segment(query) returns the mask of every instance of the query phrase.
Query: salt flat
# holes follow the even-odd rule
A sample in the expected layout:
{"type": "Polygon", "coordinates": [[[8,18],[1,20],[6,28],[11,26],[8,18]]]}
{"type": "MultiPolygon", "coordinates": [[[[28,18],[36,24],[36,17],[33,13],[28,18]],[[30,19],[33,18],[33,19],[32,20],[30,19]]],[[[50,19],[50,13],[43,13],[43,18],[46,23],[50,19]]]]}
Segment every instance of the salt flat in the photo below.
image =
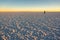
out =
{"type": "Polygon", "coordinates": [[[60,40],[60,13],[58,12],[49,12],[45,14],[41,12],[2,12],[4,13],[0,12],[0,40],[60,40]]]}

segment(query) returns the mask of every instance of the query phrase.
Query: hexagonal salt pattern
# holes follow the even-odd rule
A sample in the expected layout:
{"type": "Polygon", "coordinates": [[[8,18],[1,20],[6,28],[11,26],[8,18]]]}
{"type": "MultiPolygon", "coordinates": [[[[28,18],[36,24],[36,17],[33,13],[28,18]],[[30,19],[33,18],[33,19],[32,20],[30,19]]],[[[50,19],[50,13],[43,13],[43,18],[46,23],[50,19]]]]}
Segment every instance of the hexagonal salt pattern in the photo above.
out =
{"type": "Polygon", "coordinates": [[[25,13],[27,12],[23,13],[22,12],[20,13],[0,13],[1,14],[0,17],[0,40],[60,40],[60,13],[45,13],[47,14],[39,13],[31,13],[33,12],[27,13],[29,12],[25,13]]]}

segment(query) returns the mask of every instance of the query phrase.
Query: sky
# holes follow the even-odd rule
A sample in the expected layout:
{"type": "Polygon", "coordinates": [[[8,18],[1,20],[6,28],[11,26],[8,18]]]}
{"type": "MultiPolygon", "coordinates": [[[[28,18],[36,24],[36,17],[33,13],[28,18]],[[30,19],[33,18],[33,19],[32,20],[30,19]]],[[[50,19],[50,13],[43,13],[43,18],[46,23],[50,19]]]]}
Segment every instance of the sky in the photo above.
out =
{"type": "Polygon", "coordinates": [[[50,11],[60,11],[60,0],[0,0],[0,11],[45,11],[43,10],[50,11]]]}

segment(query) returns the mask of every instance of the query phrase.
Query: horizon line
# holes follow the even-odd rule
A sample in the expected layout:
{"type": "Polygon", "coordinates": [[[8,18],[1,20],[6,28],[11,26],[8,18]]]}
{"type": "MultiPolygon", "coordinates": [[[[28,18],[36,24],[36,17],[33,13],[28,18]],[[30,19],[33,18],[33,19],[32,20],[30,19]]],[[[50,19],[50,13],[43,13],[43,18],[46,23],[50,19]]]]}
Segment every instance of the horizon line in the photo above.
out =
{"type": "Polygon", "coordinates": [[[0,13],[3,12],[1,13],[6,12],[44,12],[44,11],[47,13],[48,12],[60,12],[60,11],[45,11],[45,10],[43,11],[0,11],[0,13]]]}

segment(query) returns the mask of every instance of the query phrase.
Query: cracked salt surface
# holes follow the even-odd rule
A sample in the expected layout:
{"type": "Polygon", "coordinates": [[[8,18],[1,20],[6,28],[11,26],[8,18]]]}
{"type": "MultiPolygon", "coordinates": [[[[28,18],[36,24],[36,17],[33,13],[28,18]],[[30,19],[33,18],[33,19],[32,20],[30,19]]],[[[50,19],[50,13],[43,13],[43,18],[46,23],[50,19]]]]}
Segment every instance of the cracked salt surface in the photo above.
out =
{"type": "Polygon", "coordinates": [[[60,13],[45,13],[47,14],[39,13],[28,13],[24,12],[26,13],[0,13],[1,14],[0,17],[0,40],[60,40],[60,13]]]}

